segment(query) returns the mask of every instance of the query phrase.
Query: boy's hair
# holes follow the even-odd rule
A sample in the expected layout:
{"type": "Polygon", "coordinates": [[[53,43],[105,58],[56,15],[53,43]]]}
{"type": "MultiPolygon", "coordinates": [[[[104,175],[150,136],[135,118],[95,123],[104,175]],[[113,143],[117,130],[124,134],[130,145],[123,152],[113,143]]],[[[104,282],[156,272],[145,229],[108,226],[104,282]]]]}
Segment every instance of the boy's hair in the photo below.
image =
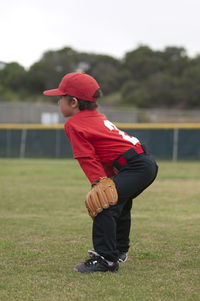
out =
{"type": "MultiPolygon", "coordinates": [[[[98,104],[96,102],[86,101],[82,99],[77,98],[79,106],[79,109],[80,111],[85,110],[93,110],[97,108],[98,106],[98,104]]],[[[103,94],[102,93],[101,89],[98,89],[93,96],[94,98],[98,98],[102,97],[103,94]]],[[[69,96],[69,100],[71,103],[74,97],[69,95],[66,96],[69,96]]]]}
{"type": "Polygon", "coordinates": [[[86,101],[81,99],[76,99],[78,100],[79,108],[80,111],[85,110],[95,110],[98,106],[99,105],[95,102],[86,101]]]}

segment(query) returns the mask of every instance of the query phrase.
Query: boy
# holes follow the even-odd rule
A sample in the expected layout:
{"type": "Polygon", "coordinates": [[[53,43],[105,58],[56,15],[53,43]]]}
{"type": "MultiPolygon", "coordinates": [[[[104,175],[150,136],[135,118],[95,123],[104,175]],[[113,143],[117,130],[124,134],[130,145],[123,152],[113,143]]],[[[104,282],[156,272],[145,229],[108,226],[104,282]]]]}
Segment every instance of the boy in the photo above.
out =
{"type": "MultiPolygon", "coordinates": [[[[94,78],[84,73],[69,73],[63,77],[58,88],[42,92],[49,96],[60,96],[59,104],[60,110],[64,117],[70,117],[65,124],[65,132],[72,145],[74,158],[76,158],[92,185],[91,192],[97,187],[102,180],[105,180],[106,189],[110,189],[110,182],[112,186],[111,193],[115,189],[117,193],[117,199],[114,205],[104,193],[106,206],[99,203],[100,210],[93,215],[93,231],[92,236],[94,249],[88,251],[91,257],[83,263],[76,265],[74,269],[78,272],[86,273],[111,271],[116,272],[119,268],[119,263],[126,260],[129,247],[129,237],[131,222],[131,215],[132,199],[138,195],[152,183],[156,177],[158,168],[154,159],[146,151],[137,138],[128,135],[106,119],[105,115],[101,114],[96,110],[97,106],[96,102],[102,93],[98,84],[94,78]]],[[[90,200],[92,203],[92,210],[96,205],[93,195],[90,200]]]]}

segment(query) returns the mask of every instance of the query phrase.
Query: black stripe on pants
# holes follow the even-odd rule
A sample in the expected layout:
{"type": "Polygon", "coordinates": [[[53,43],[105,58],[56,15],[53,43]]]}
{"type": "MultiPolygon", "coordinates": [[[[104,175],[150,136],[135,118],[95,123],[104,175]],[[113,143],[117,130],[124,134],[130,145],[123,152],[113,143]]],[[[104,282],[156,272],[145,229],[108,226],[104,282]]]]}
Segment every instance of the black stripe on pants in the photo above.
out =
{"type": "Polygon", "coordinates": [[[141,154],[129,161],[125,166],[121,168],[118,174],[113,178],[118,192],[118,203],[102,211],[94,218],[93,225],[93,245],[96,252],[108,260],[116,262],[118,260],[119,252],[127,252],[129,248],[129,238],[131,222],[131,215],[132,199],[136,197],[154,181],[156,177],[158,168],[155,161],[150,155],[145,153],[146,154],[141,154]]]}

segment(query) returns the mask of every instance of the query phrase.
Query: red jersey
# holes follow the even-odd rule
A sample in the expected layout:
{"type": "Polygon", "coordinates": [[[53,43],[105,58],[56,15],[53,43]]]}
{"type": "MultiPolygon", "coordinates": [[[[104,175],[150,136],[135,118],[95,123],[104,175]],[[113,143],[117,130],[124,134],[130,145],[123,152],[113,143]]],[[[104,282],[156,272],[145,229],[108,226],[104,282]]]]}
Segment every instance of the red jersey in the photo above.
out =
{"type": "Polygon", "coordinates": [[[118,129],[114,124],[107,120],[106,116],[100,113],[96,110],[82,110],[66,121],[65,126],[65,132],[72,146],[74,158],[77,158],[83,170],[91,183],[100,178],[106,176],[110,177],[114,175],[113,164],[115,159],[130,148],[134,148],[137,153],[142,153],[143,150],[138,139],[128,135],[124,132],[118,129]]]}

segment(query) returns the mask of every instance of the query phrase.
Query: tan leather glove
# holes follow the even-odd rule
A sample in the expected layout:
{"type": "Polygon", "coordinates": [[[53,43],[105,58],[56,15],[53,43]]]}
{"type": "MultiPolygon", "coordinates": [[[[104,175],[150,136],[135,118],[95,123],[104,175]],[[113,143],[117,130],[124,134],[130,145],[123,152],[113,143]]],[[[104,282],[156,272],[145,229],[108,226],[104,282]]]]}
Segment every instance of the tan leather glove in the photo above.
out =
{"type": "Polygon", "coordinates": [[[104,178],[101,178],[93,184],[91,189],[87,195],[86,197],[85,204],[88,210],[89,215],[94,219],[95,216],[104,209],[108,208],[110,205],[114,205],[117,203],[118,199],[118,195],[115,184],[112,179],[106,177],[102,177],[104,178]]]}

